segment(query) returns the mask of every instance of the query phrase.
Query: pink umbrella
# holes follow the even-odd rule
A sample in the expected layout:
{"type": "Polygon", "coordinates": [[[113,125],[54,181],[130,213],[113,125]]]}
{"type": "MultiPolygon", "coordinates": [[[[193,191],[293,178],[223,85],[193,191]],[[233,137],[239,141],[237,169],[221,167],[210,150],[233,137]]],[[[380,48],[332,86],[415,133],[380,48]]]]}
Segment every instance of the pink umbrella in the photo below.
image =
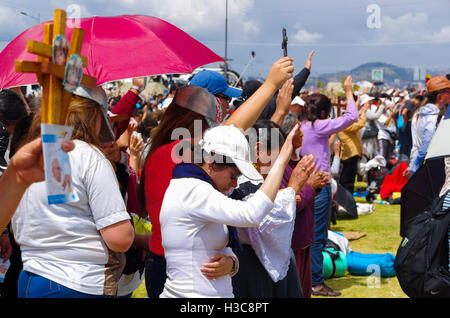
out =
{"type": "MultiPolygon", "coordinates": [[[[89,59],[84,73],[97,78],[97,85],[114,80],[151,75],[164,74],[191,73],[196,68],[203,65],[224,60],[208,48],[177,27],[163,20],[154,17],[138,15],[125,15],[114,17],[95,17],[80,19],[79,26],[85,30],[83,45],[81,54],[89,59]]],[[[38,83],[36,75],[31,73],[15,73],[15,60],[22,60],[37,61],[36,55],[26,52],[27,40],[43,41],[43,23],[25,31],[8,44],[0,54],[0,89],[38,83]]],[[[66,35],[70,41],[72,28],[66,26],[66,35]]]]}

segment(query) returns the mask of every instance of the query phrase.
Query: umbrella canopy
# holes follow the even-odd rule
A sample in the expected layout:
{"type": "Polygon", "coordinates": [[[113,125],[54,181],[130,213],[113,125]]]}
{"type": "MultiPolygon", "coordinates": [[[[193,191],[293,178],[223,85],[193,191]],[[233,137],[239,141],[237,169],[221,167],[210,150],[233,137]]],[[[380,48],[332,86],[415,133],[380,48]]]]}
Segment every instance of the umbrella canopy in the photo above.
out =
{"type": "MultiPolygon", "coordinates": [[[[83,73],[97,78],[97,85],[115,80],[151,75],[163,74],[190,73],[196,68],[203,65],[224,60],[204,45],[170,23],[155,17],[139,15],[124,15],[113,17],[95,17],[80,19],[80,26],[85,32],[81,54],[87,57],[87,65],[83,73]]],[[[36,75],[32,73],[15,73],[15,60],[22,60],[37,61],[36,55],[26,52],[27,40],[43,41],[44,22],[25,31],[8,44],[0,54],[0,89],[38,83],[36,75]]],[[[70,42],[73,29],[67,24],[66,29],[66,35],[70,42]]]]}
{"type": "Polygon", "coordinates": [[[450,144],[448,141],[450,134],[450,108],[448,107],[445,115],[441,120],[431,141],[428,147],[426,157],[425,155],[425,160],[441,157],[450,156],[450,144]]]}
{"type": "Polygon", "coordinates": [[[349,191],[339,184],[338,183],[337,190],[337,191],[333,199],[341,206],[345,209],[349,217],[353,219],[358,219],[358,214],[356,202],[353,196],[349,191]]]}
{"type": "Polygon", "coordinates": [[[402,237],[406,236],[407,230],[407,222],[419,214],[423,212],[426,207],[430,204],[432,200],[438,196],[445,180],[445,168],[444,157],[431,160],[427,160],[411,177],[401,191],[401,207],[400,230],[400,234],[402,237]]]}

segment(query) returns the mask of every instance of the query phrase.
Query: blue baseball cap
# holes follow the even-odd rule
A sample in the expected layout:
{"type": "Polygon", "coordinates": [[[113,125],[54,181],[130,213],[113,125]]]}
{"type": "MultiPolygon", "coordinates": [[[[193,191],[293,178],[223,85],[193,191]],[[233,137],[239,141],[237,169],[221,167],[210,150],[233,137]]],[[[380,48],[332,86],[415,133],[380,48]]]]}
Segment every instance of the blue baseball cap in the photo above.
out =
{"type": "Polygon", "coordinates": [[[213,95],[220,93],[230,97],[240,97],[242,93],[242,90],[229,86],[224,77],[220,73],[213,71],[207,70],[203,70],[194,75],[194,76],[189,83],[190,85],[194,85],[205,88],[213,95]]]}

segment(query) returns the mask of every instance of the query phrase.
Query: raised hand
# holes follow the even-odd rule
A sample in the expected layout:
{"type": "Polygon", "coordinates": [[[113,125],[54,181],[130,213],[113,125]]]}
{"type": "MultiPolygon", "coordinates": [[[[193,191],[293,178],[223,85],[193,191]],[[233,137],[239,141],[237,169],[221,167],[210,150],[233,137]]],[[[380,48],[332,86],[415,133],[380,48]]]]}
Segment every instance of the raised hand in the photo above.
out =
{"type": "MultiPolygon", "coordinates": [[[[38,138],[33,141],[25,145],[17,151],[17,152],[12,158],[8,169],[15,172],[18,183],[28,187],[31,183],[43,181],[45,177],[44,171],[40,166],[40,156],[42,152],[42,143],[41,138],[38,138]]],[[[69,151],[75,148],[74,142],[69,140],[62,143],[61,148],[65,151],[69,151]]]]}
{"type": "Polygon", "coordinates": [[[347,92],[353,93],[353,89],[352,76],[351,75],[347,76],[347,77],[344,82],[344,89],[345,93],[349,93],[347,92]]]}
{"type": "Polygon", "coordinates": [[[299,133],[300,125],[297,123],[294,127],[290,132],[285,141],[280,151],[279,156],[282,160],[287,162],[290,158],[294,149],[295,145],[295,135],[299,133]]]}
{"type": "Polygon", "coordinates": [[[293,79],[288,79],[283,85],[279,91],[276,100],[276,109],[274,113],[271,118],[271,120],[281,126],[285,117],[289,111],[290,106],[291,104],[292,94],[294,87],[293,83],[293,79]]]}
{"type": "Polygon", "coordinates": [[[145,87],[144,88],[145,81],[145,77],[136,77],[138,78],[133,78],[132,80],[132,84],[140,88],[140,89],[144,89],[145,87]]]}
{"type": "Polygon", "coordinates": [[[271,68],[267,77],[266,82],[267,82],[273,85],[275,89],[279,89],[284,83],[288,79],[293,77],[294,67],[293,63],[293,59],[289,57],[283,57],[274,63],[271,68]]]}
{"type": "Polygon", "coordinates": [[[309,54],[306,61],[305,66],[305,68],[309,70],[310,72],[311,70],[312,58],[313,54],[314,56],[315,50],[312,50],[309,54]]]}
{"type": "Polygon", "coordinates": [[[130,139],[130,144],[129,148],[130,152],[130,156],[132,156],[139,157],[140,153],[144,147],[145,146],[143,140],[138,138],[136,135],[132,135],[130,139]]]}
{"type": "Polygon", "coordinates": [[[334,152],[335,156],[339,156],[340,154],[340,150],[341,142],[338,140],[336,140],[334,144],[334,152]]]}
{"type": "Polygon", "coordinates": [[[293,83],[293,79],[288,79],[283,85],[279,91],[278,95],[276,99],[276,110],[282,112],[280,113],[286,114],[290,111],[289,110],[291,104],[292,94],[294,87],[293,83]]]}

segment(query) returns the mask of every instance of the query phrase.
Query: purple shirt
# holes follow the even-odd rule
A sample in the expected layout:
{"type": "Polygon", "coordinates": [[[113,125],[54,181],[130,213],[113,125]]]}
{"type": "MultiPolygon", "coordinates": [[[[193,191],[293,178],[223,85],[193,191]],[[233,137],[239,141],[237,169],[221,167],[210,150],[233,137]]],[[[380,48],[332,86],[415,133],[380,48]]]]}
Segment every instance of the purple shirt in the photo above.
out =
{"type": "Polygon", "coordinates": [[[335,119],[316,120],[313,127],[310,121],[303,121],[301,127],[304,133],[303,145],[300,151],[300,155],[304,156],[311,153],[316,157],[316,168],[323,171],[328,172],[330,171],[330,149],[328,141],[329,136],[340,131],[345,129],[358,119],[358,112],[354,101],[349,101],[346,111],[344,115],[335,119]]]}
{"type": "MultiPolygon", "coordinates": [[[[292,237],[291,247],[295,250],[304,248],[312,244],[314,240],[314,203],[315,191],[308,185],[306,185],[299,193],[302,199],[300,203],[297,203],[296,210],[296,215],[294,229],[292,237]]],[[[286,187],[293,169],[296,166],[297,162],[291,161],[287,167],[282,182],[282,188],[286,187]]]]}

